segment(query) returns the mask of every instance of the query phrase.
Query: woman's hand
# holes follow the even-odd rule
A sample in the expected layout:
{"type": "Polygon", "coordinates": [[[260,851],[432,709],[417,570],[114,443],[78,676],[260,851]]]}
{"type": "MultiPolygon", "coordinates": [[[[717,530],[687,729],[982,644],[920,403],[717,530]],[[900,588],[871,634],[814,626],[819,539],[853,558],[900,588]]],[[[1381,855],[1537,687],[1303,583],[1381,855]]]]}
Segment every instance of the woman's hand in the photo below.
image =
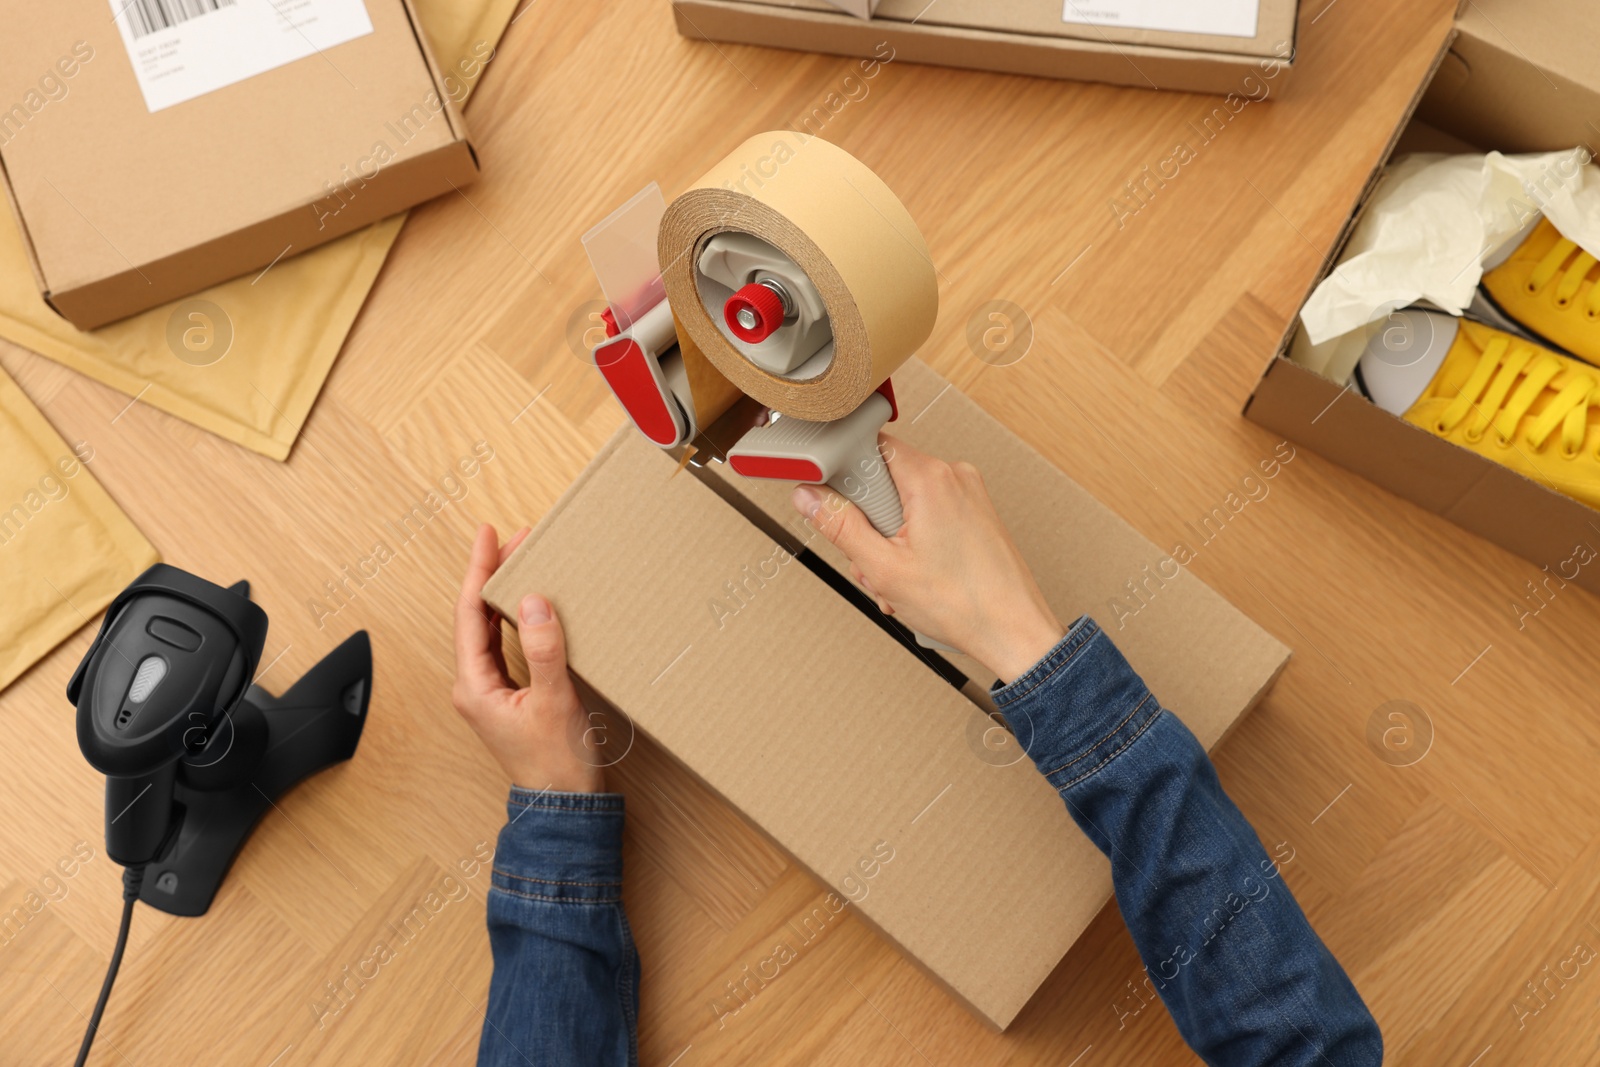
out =
{"type": "Polygon", "coordinates": [[[1065,629],[1055,617],[993,507],[979,471],[968,463],[947,464],[884,434],[879,441],[902,501],[906,523],[892,539],[881,536],[859,509],[822,486],[802,485],[793,492],[793,505],[851,559],[853,575],[878,602],[881,609],[914,630],[966,652],[990,668],[1004,683],[1012,680],[1036,663],[1064,636],[1065,629]]]}
{"type": "Polygon", "coordinates": [[[582,758],[586,716],[567,670],[563,630],[548,601],[537,595],[526,596],[521,603],[518,631],[530,678],[527,688],[513,688],[504,663],[499,619],[482,600],[482,590],[489,577],[528,533],[525,528],[501,548],[494,527],[484,524],[477,533],[456,608],[455,631],[457,676],[451,696],[455,707],[506,771],[514,785],[538,791],[601,792],[604,788],[601,769],[582,758]]]}

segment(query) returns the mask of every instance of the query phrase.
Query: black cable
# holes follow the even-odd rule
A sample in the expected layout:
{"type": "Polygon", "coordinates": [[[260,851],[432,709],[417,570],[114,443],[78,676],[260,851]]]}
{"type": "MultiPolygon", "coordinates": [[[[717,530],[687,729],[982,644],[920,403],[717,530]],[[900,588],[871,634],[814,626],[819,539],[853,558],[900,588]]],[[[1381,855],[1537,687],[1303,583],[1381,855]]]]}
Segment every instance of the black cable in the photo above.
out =
{"type": "Polygon", "coordinates": [[[136,864],[125,867],[123,875],[124,889],[124,906],[115,946],[106,975],[75,1062],[74,1067],[84,1067],[87,1060],[126,947],[134,905],[140,894],[144,872],[144,864],[136,864]]]}

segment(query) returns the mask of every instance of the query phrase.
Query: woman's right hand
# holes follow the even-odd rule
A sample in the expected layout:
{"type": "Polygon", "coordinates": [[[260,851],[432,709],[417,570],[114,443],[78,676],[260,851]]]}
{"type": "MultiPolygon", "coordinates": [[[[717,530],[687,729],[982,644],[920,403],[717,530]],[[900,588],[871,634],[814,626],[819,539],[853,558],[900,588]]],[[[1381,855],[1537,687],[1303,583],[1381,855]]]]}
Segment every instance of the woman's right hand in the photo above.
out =
{"type": "Polygon", "coordinates": [[[905,523],[893,538],[881,536],[858,508],[823,486],[801,485],[792,494],[793,505],[851,560],[853,576],[878,600],[880,608],[917,632],[961,650],[990,668],[1004,682],[1010,682],[1044,657],[1066,631],[1054,615],[993,506],[978,470],[969,463],[949,464],[883,434],[879,443],[902,500],[905,523]]]}

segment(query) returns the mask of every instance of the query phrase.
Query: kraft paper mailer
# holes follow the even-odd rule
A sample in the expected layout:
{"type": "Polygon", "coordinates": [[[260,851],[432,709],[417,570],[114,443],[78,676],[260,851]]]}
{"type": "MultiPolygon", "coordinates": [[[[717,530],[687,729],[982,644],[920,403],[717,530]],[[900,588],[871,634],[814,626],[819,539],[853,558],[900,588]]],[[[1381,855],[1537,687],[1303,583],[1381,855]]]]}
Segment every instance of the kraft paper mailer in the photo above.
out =
{"type": "Polygon", "coordinates": [[[101,611],[135,577],[158,559],[157,553],[89,472],[94,452],[86,445],[72,446],[65,442],[10,377],[0,370],[0,523],[0,676],[0,690],[101,611]]]}

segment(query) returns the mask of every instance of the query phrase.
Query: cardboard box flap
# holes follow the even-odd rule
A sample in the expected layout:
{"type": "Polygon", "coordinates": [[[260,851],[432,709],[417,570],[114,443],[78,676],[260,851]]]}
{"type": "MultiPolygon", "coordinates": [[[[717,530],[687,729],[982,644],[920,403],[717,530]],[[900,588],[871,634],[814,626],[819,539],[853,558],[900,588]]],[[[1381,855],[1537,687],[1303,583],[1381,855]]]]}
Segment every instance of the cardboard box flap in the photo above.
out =
{"type": "Polygon", "coordinates": [[[1594,7],[1565,0],[1474,0],[1465,4],[1456,24],[1464,46],[1477,50],[1485,48],[1500,51],[1593,91],[1600,91],[1600,64],[1597,60],[1597,42],[1600,38],[1594,7]]]}
{"type": "Polygon", "coordinates": [[[1059,798],[1026,760],[1000,767],[983,761],[970,739],[992,724],[985,715],[733,509],[629,426],[621,432],[490,582],[484,596],[511,618],[521,594],[538,589],[562,611],[572,669],[823,881],[835,887],[879,841],[895,853],[856,905],[859,914],[983,1016],[1003,1027],[1012,1019],[1103,904],[1110,890],[1109,865],[1071,822],[1059,798]],[[742,606],[727,614],[734,584],[746,590],[742,606]]]}
{"type": "Polygon", "coordinates": [[[1476,146],[1510,152],[1541,152],[1586,145],[1594,152],[1600,141],[1592,116],[1600,112],[1600,67],[1593,61],[1595,31],[1574,6],[1545,0],[1515,4],[1500,0],[1467,3],[1458,17],[1448,60],[1424,85],[1427,93],[1416,113],[1425,121],[1476,146]]]}

